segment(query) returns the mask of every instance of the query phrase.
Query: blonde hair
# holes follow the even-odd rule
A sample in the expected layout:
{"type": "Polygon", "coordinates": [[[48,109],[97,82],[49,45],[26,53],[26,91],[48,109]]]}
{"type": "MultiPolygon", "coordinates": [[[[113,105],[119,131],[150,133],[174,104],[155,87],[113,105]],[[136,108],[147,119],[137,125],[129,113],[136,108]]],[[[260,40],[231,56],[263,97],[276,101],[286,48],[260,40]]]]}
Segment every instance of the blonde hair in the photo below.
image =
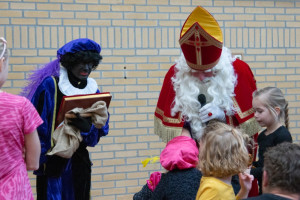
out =
{"type": "Polygon", "coordinates": [[[4,57],[6,59],[7,59],[9,55],[7,47],[7,43],[5,39],[2,37],[0,37],[0,59],[4,57]]]}
{"type": "Polygon", "coordinates": [[[247,143],[249,142],[249,136],[243,133],[239,130],[221,122],[215,121],[211,121],[205,129],[200,142],[199,163],[199,167],[201,171],[204,176],[211,176],[219,178],[227,177],[232,175],[237,174],[246,170],[249,162],[249,155],[247,147],[247,143]]]}
{"type": "Polygon", "coordinates": [[[283,120],[287,129],[289,129],[289,124],[288,107],[288,103],[285,98],[284,95],[280,89],[276,87],[266,87],[264,88],[263,88],[254,92],[253,94],[253,98],[259,98],[263,104],[273,115],[276,120],[277,117],[277,120],[283,120]],[[275,108],[278,107],[280,108],[280,112],[278,117],[275,108]]]}

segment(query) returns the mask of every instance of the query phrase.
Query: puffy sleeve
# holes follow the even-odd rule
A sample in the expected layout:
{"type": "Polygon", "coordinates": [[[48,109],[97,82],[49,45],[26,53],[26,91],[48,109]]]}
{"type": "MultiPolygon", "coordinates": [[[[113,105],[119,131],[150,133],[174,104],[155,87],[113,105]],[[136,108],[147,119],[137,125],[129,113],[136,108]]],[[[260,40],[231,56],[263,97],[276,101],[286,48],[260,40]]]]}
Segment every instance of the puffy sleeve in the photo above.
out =
{"type": "Polygon", "coordinates": [[[40,165],[46,162],[47,159],[46,156],[47,151],[51,148],[51,134],[54,130],[55,126],[55,120],[56,100],[55,96],[56,94],[56,86],[54,77],[48,77],[40,84],[33,96],[31,100],[32,104],[34,105],[43,121],[43,122],[37,129],[39,137],[41,144],[41,148],[40,165]]]}

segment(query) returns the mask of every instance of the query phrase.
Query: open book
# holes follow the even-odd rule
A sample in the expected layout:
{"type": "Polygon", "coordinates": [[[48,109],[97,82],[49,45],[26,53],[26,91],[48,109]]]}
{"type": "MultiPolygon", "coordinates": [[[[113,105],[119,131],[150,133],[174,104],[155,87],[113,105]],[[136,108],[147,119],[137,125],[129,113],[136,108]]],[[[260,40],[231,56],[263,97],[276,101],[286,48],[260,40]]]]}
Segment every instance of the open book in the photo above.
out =
{"type": "Polygon", "coordinates": [[[108,92],[104,92],[106,93],[100,93],[84,95],[64,96],[61,103],[58,114],[57,115],[56,124],[59,125],[64,119],[67,112],[77,107],[85,109],[91,107],[95,102],[100,101],[105,101],[106,103],[106,107],[109,108],[109,105],[112,97],[110,93],[108,92]]]}

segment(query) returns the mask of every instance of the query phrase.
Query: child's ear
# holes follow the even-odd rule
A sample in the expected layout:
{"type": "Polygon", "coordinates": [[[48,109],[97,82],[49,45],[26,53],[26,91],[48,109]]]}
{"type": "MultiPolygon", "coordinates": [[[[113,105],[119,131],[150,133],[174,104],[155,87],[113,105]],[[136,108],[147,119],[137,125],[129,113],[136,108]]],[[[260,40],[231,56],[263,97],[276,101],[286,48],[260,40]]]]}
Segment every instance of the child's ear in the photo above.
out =
{"type": "Polygon", "coordinates": [[[279,107],[275,107],[275,110],[278,116],[280,113],[280,108],[279,107]]]}

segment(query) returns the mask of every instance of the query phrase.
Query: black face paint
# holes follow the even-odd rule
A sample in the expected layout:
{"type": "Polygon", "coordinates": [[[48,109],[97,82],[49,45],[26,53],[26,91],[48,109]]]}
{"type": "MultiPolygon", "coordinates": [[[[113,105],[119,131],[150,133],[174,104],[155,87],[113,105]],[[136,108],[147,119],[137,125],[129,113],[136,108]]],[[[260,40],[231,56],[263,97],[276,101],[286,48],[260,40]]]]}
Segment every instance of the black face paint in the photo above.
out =
{"type": "Polygon", "coordinates": [[[87,79],[89,76],[92,70],[93,66],[93,64],[91,63],[80,63],[76,65],[71,68],[71,70],[70,70],[74,77],[75,77],[80,80],[87,80],[87,79]]]}

